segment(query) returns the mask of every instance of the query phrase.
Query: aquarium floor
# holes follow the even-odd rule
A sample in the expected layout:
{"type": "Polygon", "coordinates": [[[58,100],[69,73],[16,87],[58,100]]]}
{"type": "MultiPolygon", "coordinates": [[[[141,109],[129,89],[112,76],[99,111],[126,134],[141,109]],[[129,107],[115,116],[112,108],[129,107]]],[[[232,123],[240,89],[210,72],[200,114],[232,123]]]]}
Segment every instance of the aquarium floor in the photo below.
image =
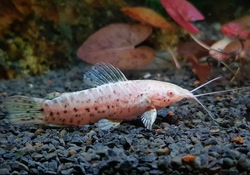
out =
{"type": "MultiPolygon", "coordinates": [[[[158,111],[158,117],[152,130],[147,130],[139,120],[124,122],[119,126],[106,131],[99,130],[95,124],[85,125],[81,127],[52,127],[44,125],[12,125],[4,115],[4,111],[0,111],[1,116],[0,127],[0,174],[46,174],[50,175],[55,174],[111,174],[115,175],[130,174],[156,175],[161,174],[237,174],[246,175],[250,170],[250,126],[248,121],[250,116],[250,96],[249,91],[233,91],[235,92],[200,97],[201,102],[216,116],[214,122],[199,104],[193,101],[184,100],[176,104],[158,111]]],[[[72,92],[88,88],[82,81],[84,72],[89,68],[82,63],[72,69],[58,70],[41,76],[29,77],[19,80],[0,80],[0,99],[1,103],[7,96],[16,95],[25,95],[35,97],[42,97],[51,92],[72,92]]],[[[146,72],[148,71],[125,72],[129,79],[143,79],[143,77],[171,82],[190,90],[198,86],[194,84],[197,76],[191,71],[191,67],[185,66],[179,72],[171,64],[168,70],[146,72]]],[[[226,79],[221,81],[212,83],[195,93],[202,93],[231,88],[226,79]]],[[[250,83],[245,81],[245,85],[250,83]]]]}

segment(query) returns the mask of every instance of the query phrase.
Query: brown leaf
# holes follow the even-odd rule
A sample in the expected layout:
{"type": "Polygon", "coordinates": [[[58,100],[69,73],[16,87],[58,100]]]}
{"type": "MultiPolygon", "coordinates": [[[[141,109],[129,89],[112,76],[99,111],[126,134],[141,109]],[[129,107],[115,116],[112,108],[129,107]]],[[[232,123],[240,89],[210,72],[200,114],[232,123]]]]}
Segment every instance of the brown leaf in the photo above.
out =
{"type": "Polygon", "coordinates": [[[126,15],[127,15],[133,19],[139,21],[144,24],[148,24],[158,28],[160,28],[173,31],[174,29],[171,24],[166,21],[163,17],[151,9],[143,7],[124,7],[120,10],[126,15]]]}
{"type": "Polygon", "coordinates": [[[145,66],[151,62],[155,56],[155,52],[152,48],[145,46],[141,46],[136,48],[134,47],[143,41],[151,34],[152,30],[150,26],[138,24],[127,24],[120,23],[116,24],[112,24],[105,27],[101,29],[89,37],[77,51],[77,56],[81,59],[91,64],[94,64],[100,62],[108,62],[117,67],[121,69],[139,69],[145,66]]]}
{"type": "Polygon", "coordinates": [[[201,84],[205,83],[211,71],[211,66],[210,66],[206,63],[198,63],[197,59],[193,56],[190,56],[186,58],[192,63],[193,69],[192,68],[193,72],[195,72],[196,73],[199,79],[201,84]]]}
{"type": "MultiPolygon", "coordinates": [[[[196,42],[192,40],[193,41],[182,42],[178,43],[177,49],[178,55],[185,58],[189,56],[194,56],[198,59],[205,56],[208,56],[209,54],[208,50],[207,50],[201,46],[196,42]]],[[[210,46],[216,42],[215,40],[201,40],[201,41],[209,46],[210,46]]]]}

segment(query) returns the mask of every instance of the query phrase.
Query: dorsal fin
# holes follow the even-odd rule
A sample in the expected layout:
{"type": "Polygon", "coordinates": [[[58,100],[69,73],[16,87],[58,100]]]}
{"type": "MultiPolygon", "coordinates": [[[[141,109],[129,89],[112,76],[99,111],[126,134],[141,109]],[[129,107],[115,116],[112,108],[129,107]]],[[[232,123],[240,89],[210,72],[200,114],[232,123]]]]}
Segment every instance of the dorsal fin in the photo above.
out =
{"type": "Polygon", "coordinates": [[[127,81],[127,79],[123,73],[117,68],[113,66],[109,63],[105,63],[101,62],[94,65],[90,70],[85,73],[83,78],[84,82],[85,83],[92,86],[99,86],[105,84],[113,83],[121,81],[127,81]]]}

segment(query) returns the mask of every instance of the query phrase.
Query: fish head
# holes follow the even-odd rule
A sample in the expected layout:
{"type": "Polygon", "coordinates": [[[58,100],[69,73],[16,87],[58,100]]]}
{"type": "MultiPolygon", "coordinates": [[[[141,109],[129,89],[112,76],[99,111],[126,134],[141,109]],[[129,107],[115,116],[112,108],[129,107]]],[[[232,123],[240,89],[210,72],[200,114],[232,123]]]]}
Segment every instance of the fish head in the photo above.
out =
{"type": "Polygon", "coordinates": [[[154,93],[152,96],[151,101],[155,108],[158,109],[174,104],[180,101],[185,98],[190,99],[195,99],[194,95],[188,90],[176,85],[171,83],[164,82],[157,85],[155,83],[154,90],[155,88],[154,93]]]}

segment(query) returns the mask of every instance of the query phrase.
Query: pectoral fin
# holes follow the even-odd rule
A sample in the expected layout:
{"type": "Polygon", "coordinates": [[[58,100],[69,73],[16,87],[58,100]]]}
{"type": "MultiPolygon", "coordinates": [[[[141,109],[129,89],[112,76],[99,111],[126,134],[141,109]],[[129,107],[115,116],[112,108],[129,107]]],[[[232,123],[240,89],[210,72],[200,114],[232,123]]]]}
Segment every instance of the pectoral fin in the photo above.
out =
{"type": "Polygon", "coordinates": [[[152,129],[152,126],[155,121],[157,116],[157,112],[156,109],[152,109],[148,111],[147,111],[144,113],[143,114],[141,118],[142,121],[144,125],[147,129],[152,129]]]}
{"type": "Polygon", "coordinates": [[[99,120],[97,123],[97,127],[102,130],[108,130],[113,127],[113,128],[118,126],[120,123],[121,122],[115,122],[105,119],[101,119],[103,120],[99,120]]]}

